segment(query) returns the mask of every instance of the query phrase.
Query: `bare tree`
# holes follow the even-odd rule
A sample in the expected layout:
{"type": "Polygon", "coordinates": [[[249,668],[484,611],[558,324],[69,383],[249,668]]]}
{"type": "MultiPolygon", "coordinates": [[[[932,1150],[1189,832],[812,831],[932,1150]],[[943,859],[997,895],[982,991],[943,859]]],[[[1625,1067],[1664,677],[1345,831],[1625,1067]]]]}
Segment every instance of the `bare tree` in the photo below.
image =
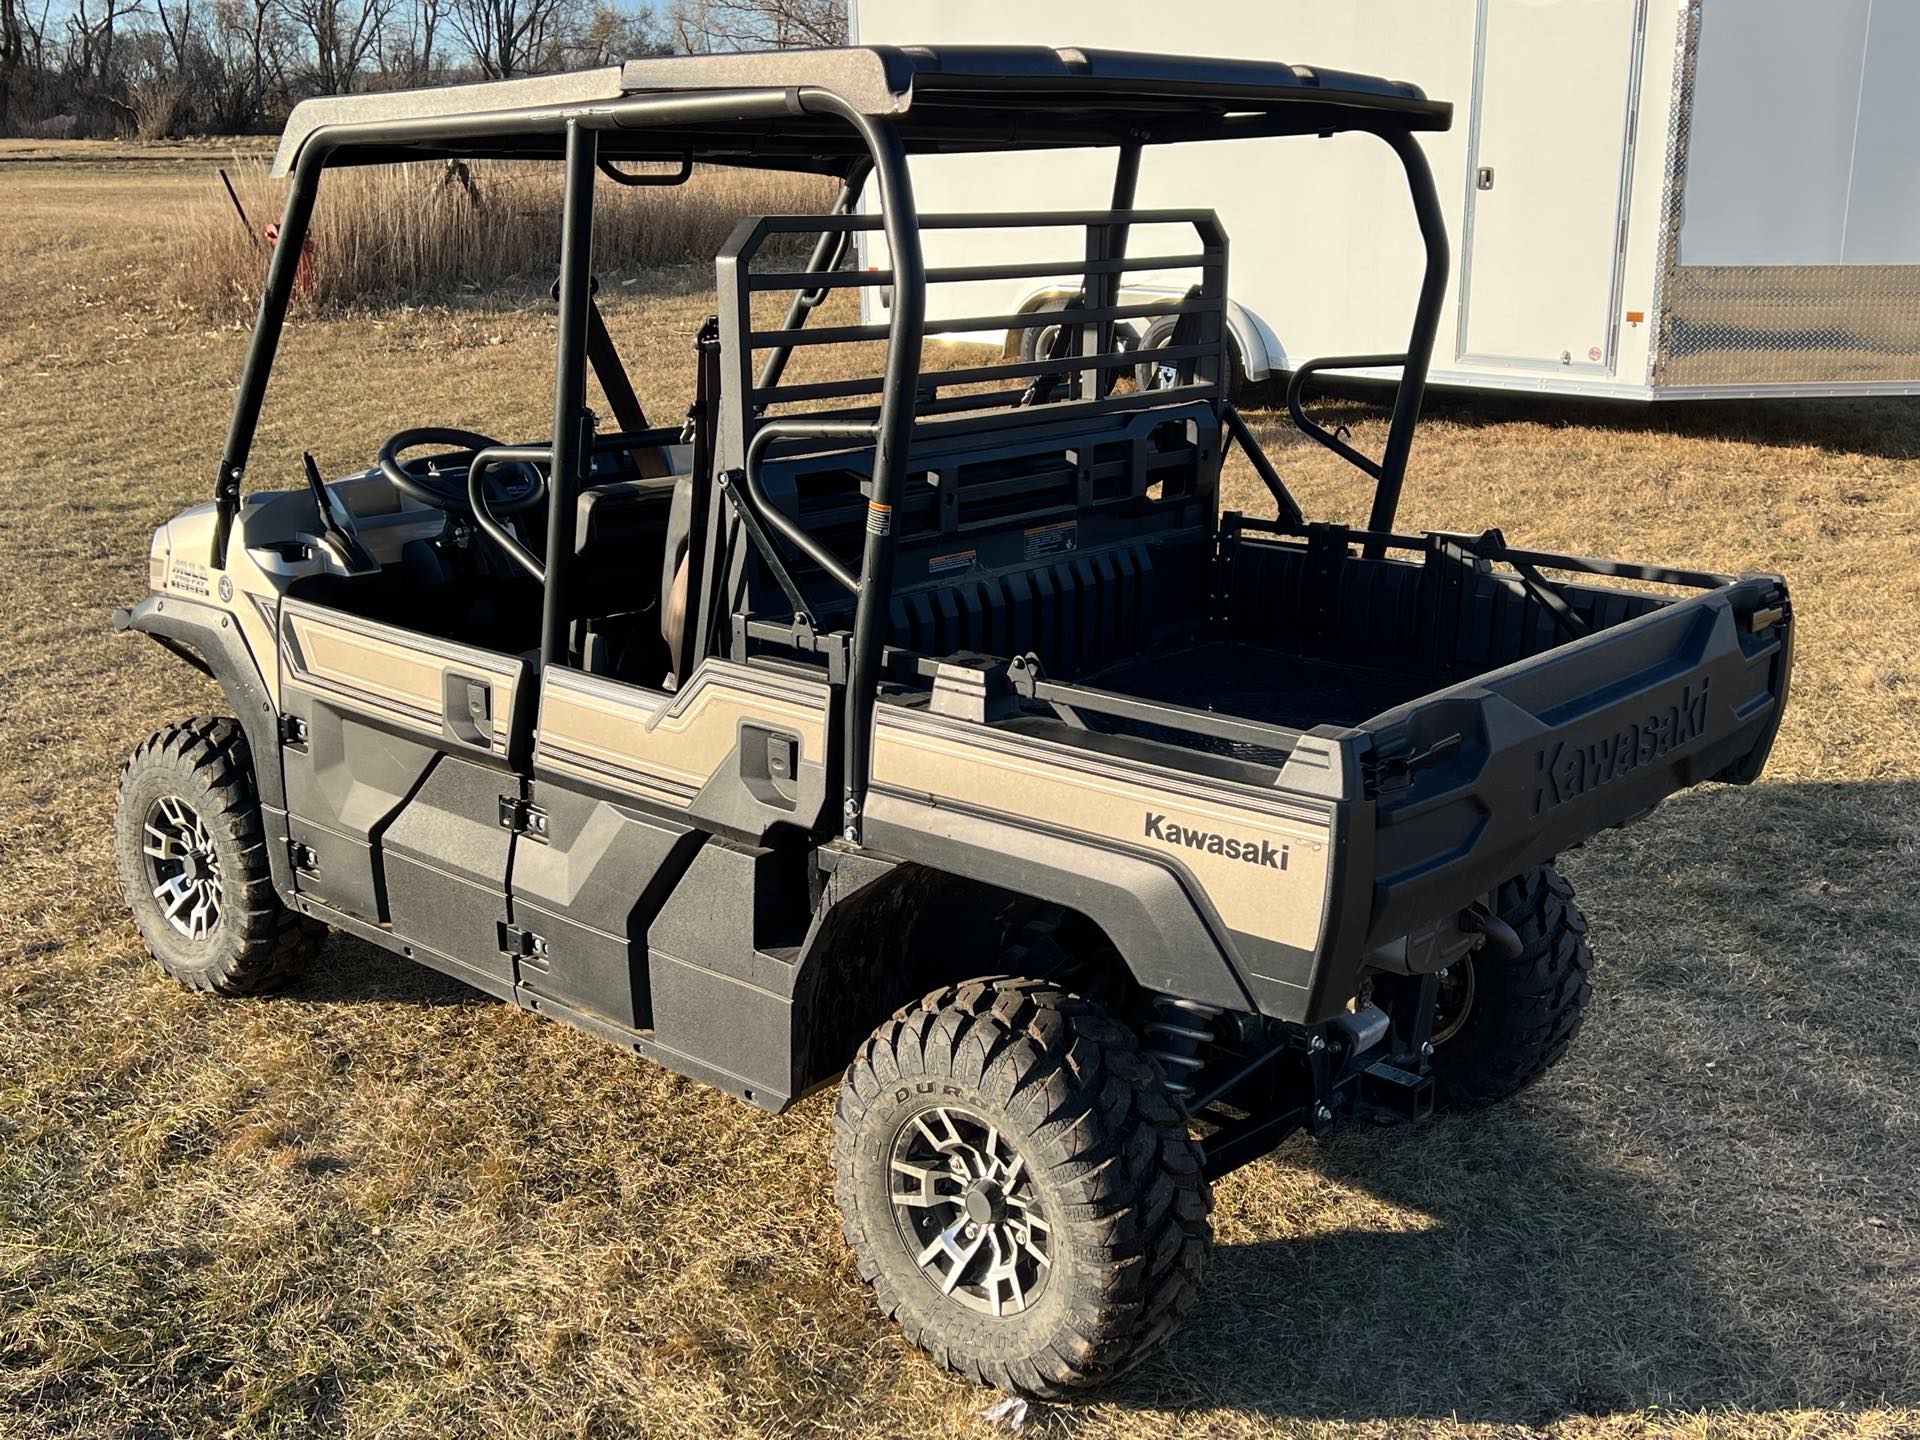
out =
{"type": "Polygon", "coordinates": [[[450,21],[486,78],[505,78],[544,70],[565,40],[578,11],[577,0],[450,0],[450,21]]]}
{"type": "Polygon", "coordinates": [[[111,101],[116,80],[114,51],[119,25],[141,11],[139,0],[74,0],[66,18],[68,71],[84,89],[111,101]]]}
{"type": "Polygon", "coordinates": [[[190,64],[190,47],[193,37],[194,9],[193,0],[176,0],[171,9],[166,0],[154,0],[156,17],[176,76],[185,76],[190,64]]]}
{"type": "Polygon", "coordinates": [[[381,57],[384,77],[397,86],[416,86],[434,82],[446,68],[444,57],[437,48],[447,11],[447,0],[411,0],[391,27],[387,46],[381,57]]]}
{"type": "Polygon", "coordinates": [[[283,13],[312,48],[308,58],[313,89],[324,94],[341,94],[349,92],[369,58],[376,55],[384,25],[397,0],[280,0],[283,13]]]}
{"type": "Polygon", "coordinates": [[[224,93],[217,105],[226,129],[250,129],[267,119],[269,92],[280,92],[289,40],[288,23],[276,0],[214,0],[211,42],[219,63],[224,93]]]}
{"type": "Polygon", "coordinates": [[[688,53],[704,53],[712,51],[844,45],[848,30],[845,0],[673,0],[667,14],[667,26],[676,48],[688,53]]]}
{"type": "Polygon", "coordinates": [[[27,20],[22,0],[0,0],[0,133],[6,133],[12,109],[15,80],[25,65],[27,20]]]}

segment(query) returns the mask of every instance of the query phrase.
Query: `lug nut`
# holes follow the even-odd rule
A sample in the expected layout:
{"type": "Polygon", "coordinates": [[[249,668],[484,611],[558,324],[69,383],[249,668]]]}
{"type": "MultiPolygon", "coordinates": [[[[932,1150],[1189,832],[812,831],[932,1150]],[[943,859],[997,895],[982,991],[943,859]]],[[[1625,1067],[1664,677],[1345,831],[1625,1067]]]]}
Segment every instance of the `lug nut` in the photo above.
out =
{"type": "Polygon", "coordinates": [[[1310,1040],[1310,1049],[1316,1053],[1324,1051],[1327,1047],[1325,1038],[1318,1034],[1314,1034],[1310,1040]]]}

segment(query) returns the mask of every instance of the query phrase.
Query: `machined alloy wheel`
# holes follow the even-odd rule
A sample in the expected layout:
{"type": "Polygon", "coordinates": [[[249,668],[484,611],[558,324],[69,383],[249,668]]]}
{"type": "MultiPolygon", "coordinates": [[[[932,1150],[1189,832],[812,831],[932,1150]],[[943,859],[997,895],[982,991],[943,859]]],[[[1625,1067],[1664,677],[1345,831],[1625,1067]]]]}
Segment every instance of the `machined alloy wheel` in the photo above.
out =
{"type": "Polygon", "coordinates": [[[1089,1001],[1046,982],[1005,977],[968,981],[904,1008],[878,1029],[849,1069],[834,1119],[836,1192],[857,1265],[884,1312],[937,1362],[978,1382],[1042,1398],[1062,1398],[1104,1383],[1138,1363],[1170,1334],[1194,1302],[1210,1244],[1211,1193],[1182,1113],[1132,1031],[1089,1001]]]}
{"type": "Polygon", "coordinates": [[[1053,1228],[1024,1157],[996,1125],[959,1104],[932,1106],[909,1116],[894,1139],[892,1160],[894,1219],[921,1272],[937,1290],[969,1308],[998,1317],[1018,1314],[1040,1299],[1050,1271],[1053,1228]]]}
{"type": "Polygon", "coordinates": [[[206,940],[221,920],[221,884],[219,858],[210,833],[191,806],[178,795],[162,795],[151,804],[144,825],[147,838],[143,846],[152,893],[166,921],[179,933],[194,941],[206,940]]]}
{"type": "Polygon", "coordinates": [[[116,823],[116,858],[126,901],[149,952],[167,973],[192,987],[224,994],[250,994],[274,988],[303,967],[319,949],[326,927],[284,908],[275,892],[267,852],[267,839],[245,733],[234,719],[197,717],[159,731],[135,749],[121,777],[116,823]]]}

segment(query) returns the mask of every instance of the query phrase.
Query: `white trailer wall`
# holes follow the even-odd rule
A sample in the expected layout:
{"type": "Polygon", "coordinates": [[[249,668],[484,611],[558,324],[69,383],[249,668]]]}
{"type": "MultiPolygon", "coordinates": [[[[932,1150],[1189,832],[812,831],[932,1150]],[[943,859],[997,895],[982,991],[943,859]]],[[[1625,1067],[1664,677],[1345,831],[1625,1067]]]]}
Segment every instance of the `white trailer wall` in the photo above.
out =
{"type": "MultiPolygon", "coordinates": [[[[1453,131],[1422,138],[1448,218],[1454,259],[1434,378],[1525,387],[1645,389],[1658,247],[1648,239],[1637,265],[1622,244],[1628,225],[1658,227],[1661,166],[1631,172],[1626,151],[1636,127],[1665,133],[1679,0],[1268,0],[1168,9],[1098,0],[857,1],[857,35],[862,44],[1035,44],[1246,56],[1404,78],[1457,105],[1453,131]],[[1492,189],[1476,188],[1478,167],[1492,168],[1492,189]]],[[[1250,370],[1281,369],[1315,355],[1400,350],[1406,341],[1423,258],[1402,171],[1386,146],[1364,134],[1147,149],[1137,203],[1216,208],[1232,241],[1231,292],[1256,319],[1250,370]]],[[[915,162],[916,190],[926,211],[1106,204],[1111,168],[1080,155],[937,158],[915,162]]],[[[942,236],[933,264],[990,258],[970,231],[942,236]]],[[[1017,298],[1006,294],[938,300],[940,314],[988,313],[1017,298]]]]}
{"type": "MultiPolygon", "coordinates": [[[[1623,396],[1915,393],[1920,383],[1920,0],[1217,0],[1182,10],[1103,0],[853,0],[857,39],[876,44],[1038,44],[1253,57],[1406,78],[1456,106],[1453,131],[1422,138],[1449,222],[1454,265],[1432,373],[1436,383],[1623,396]]],[[[1323,354],[1398,350],[1405,342],[1421,258],[1399,168],[1372,138],[1343,137],[1147,150],[1137,203],[1217,209],[1232,240],[1231,292],[1252,315],[1249,368],[1256,374],[1323,354]]],[[[1111,168],[1086,154],[916,161],[916,186],[926,210],[1105,205],[1111,168]]],[[[1022,295],[936,297],[942,316],[1013,309],[1022,295]]],[[[944,264],[984,257],[966,234],[945,234],[935,252],[944,264]]]]}

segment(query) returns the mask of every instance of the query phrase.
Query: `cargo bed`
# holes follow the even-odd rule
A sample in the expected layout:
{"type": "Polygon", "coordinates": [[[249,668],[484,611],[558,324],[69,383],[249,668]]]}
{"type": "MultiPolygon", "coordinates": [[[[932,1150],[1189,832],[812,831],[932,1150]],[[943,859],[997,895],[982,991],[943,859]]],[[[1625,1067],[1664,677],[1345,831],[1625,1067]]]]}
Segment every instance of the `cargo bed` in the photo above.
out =
{"type": "Polygon", "coordinates": [[[1325,916],[1310,952],[1230,929],[1243,966],[1279,985],[1285,1010],[1313,1018],[1344,1004],[1369,953],[1458,913],[1511,877],[1703,780],[1750,781],[1765,763],[1785,700],[1791,657],[1791,620],[1785,584],[1773,575],[1731,576],[1512,550],[1496,535],[1375,536],[1331,526],[1285,537],[1230,516],[1215,557],[1214,614],[1200,631],[1058,683],[1030,676],[1020,688],[1051,715],[1012,720],[1024,734],[1209,777],[1222,797],[1291,794],[1326,808],[1331,833],[1325,916]]]}

